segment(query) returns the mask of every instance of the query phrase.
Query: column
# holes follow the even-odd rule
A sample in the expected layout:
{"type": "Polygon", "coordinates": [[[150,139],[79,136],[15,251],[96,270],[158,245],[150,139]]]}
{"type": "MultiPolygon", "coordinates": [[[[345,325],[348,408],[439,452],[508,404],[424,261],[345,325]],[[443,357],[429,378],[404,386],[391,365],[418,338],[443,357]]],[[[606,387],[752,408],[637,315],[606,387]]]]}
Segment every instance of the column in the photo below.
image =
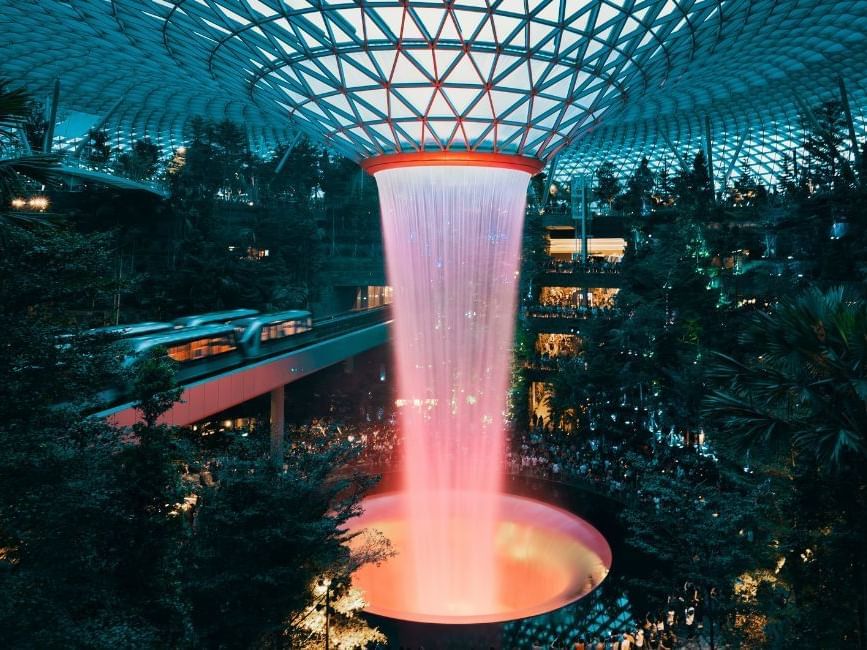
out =
{"type": "Polygon", "coordinates": [[[279,467],[282,467],[284,452],[284,430],[285,426],[284,409],[284,405],[285,395],[284,386],[281,385],[270,392],[271,401],[270,416],[270,448],[272,461],[279,467]]]}

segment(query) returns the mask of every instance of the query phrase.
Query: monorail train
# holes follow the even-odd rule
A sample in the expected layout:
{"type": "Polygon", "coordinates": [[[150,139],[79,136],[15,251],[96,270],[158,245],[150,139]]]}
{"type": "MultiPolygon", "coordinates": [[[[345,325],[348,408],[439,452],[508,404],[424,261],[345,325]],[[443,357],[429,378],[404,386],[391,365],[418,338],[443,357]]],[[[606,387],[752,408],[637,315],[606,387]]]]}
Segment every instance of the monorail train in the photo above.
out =
{"type": "MultiPolygon", "coordinates": [[[[303,310],[291,310],[262,315],[255,310],[238,310],[214,312],[176,319],[173,323],[142,323],[104,327],[89,331],[90,334],[117,337],[123,359],[123,368],[129,370],[153,349],[165,349],[166,356],[176,363],[176,382],[185,383],[234,368],[248,361],[258,360],[290,351],[318,338],[330,336],[352,328],[385,320],[389,307],[380,307],[334,316],[314,322],[311,312],[303,310]]],[[[120,398],[120,391],[111,391],[110,400],[120,398]]]]}
{"type": "Polygon", "coordinates": [[[176,329],[147,336],[137,337],[124,342],[126,356],[123,364],[125,368],[131,368],[153,349],[164,348],[168,358],[176,362],[175,380],[180,383],[236,366],[243,362],[244,356],[238,344],[235,328],[230,324],[223,325],[203,325],[176,329]]]}
{"type": "Polygon", "coordinates": [[[239,338],[240,345],[247,359],[257,359],[279,353],[303,343],[312,338],[313,324],[312,314],[308,311],[293,310],[241,319],[233,323],[239,338]]]}

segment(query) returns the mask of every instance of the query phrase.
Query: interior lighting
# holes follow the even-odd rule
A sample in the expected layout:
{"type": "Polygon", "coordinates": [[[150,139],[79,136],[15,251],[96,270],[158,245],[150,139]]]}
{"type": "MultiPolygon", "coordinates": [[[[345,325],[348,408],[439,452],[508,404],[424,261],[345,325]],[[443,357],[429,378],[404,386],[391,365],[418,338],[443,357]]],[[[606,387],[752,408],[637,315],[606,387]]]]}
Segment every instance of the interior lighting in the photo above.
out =
{"type": "Polygon", "coordinates": [[[28,205],[31,209],[41,211],[45,211],[49,205],[49,201],[47,197],[43,196],[34,196],[29,199],[28,205]]]}

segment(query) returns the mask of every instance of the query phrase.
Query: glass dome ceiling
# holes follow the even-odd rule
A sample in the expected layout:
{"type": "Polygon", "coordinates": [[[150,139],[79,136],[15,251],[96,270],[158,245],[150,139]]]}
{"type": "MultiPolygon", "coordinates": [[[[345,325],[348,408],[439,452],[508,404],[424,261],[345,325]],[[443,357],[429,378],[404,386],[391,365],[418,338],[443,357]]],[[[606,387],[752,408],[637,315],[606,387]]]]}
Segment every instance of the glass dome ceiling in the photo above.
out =
{"type": "Polygon", "coordinates": [[[0,74],[44,93],[60,78],[62,108],[111,117],[107,122],[139,137],[146,134],[167,144],[179,137],[185,121],[195,114],[244,122],[253,141],[267,145],[288,141],[300,129],[356,160],[383,153],[441,149],[495,151],[557,160],[560,175],[591,169],[606,157],[631,164],[643,155],[674,158],[673,150],[697,149],[709,124],[719,161],[747,156],[769,171],[799,137],[801,107],[839,95],[837,75],[844,75],[854,107],[864,103],[867,60],[867,4],[861,0],[362,0],[88,0],[40,2],[0,1],[4,38],[0,44],[0,74]]]}

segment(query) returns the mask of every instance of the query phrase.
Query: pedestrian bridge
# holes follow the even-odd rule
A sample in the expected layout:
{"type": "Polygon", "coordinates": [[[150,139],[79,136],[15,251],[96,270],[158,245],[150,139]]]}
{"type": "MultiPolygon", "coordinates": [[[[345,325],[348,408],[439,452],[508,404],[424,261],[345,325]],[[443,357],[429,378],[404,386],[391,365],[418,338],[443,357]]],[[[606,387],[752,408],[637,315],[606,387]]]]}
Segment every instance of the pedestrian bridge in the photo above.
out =
{"type": "Polygon", "coordinates": [[[113,188],[123,190],[147,192],[166,199],[171,195],[167,186],[155,182],[137,181],[113,174],[93,169],[82,163],[78,163],[73,159],[66,159],[57,167],[52,169],[52,173],[58,176],[67,177],[80,181],[102,185],[113,188]]]}

